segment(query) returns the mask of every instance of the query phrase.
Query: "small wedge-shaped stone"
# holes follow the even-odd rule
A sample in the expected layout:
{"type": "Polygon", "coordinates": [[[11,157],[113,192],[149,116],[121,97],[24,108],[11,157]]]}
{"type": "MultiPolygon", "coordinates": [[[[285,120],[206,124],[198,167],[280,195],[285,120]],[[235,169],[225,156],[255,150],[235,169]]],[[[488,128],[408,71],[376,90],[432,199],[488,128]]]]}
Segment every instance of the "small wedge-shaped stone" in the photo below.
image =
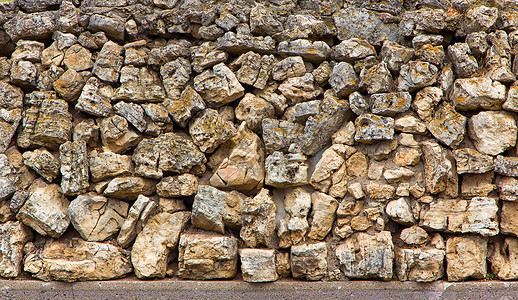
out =
{"type": "Polygon", "coordinates": [[[31,186],[29,190],[31,194],[17,213],[16,217],[26,225],[32,228],[38,233],[44,236],[58,237],[62,235],[68,227],[70,223],[68,212],[69,201],[65,198],[59,185],[55,184],[48,184],[42,179],[37,179],[31,186]]]}
{"type": "Polygon", "coordinates": [[[168,262],[170,259],[171,253],[176,248],[181,234],[188,225],[191,213],[187,211],[183,211],[172,214],[168,213],[160,213],[147,220],[142,230],[138,235],[133,245],[131,252],[131,261],[134,268],[135,274],[138,278],[164,278],[166,274],[168,262]]]}
{"type": "Polygon", "coordinates": [[[139,195],[137,199],[131,207],[128,212],[127,217],[122,224],[119,234],[117,238],[117,242],[121,247],[125,248],[129,246],[133,241],[137,235],[142,229],[148,218],[154,213],[157,206],[156,202],[145,196],[139,195]]]}
{"type": "Polygon", "coordinates": [[[103,241],[114,235],[118,232],[128,213],[129,204],[122,201],[110,199],[94,193],[87,193],[79,196],[71,202],[68,208],[68,212],[70,216],[71,223],[81,236],[84,239],[88,241],[103,241]]]}
{"type": "Polygon", "coordinates": [[[221,63],[214,66],[211,70],[207,70],[194,78],[194,89],[201,94],[203,98],[210,106],[219,107],[229,103],[239,98],[244,95],[244,89],[237,79],[234,73],[224,64],[221,63]]]}

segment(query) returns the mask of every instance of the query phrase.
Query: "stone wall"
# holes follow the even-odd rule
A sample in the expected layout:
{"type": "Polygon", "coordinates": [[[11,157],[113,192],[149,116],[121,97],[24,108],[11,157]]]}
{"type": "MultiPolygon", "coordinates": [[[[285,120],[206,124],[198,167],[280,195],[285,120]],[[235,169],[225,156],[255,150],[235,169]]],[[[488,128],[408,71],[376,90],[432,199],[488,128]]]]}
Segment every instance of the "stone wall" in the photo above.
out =
{"type": "Polygon", "coordinates": [[[139,278],[226,279],[237,278],[250,282],[266,282],[288,277],[306,280],[370,279],[423,281],[495,278],[505,280],[518,279],[518,155],[517,151],[518,71],[518,1],[398,0],[228,0],[0,0],[0,277],[71,281],[114,279],[134,274],[139,278]]]}

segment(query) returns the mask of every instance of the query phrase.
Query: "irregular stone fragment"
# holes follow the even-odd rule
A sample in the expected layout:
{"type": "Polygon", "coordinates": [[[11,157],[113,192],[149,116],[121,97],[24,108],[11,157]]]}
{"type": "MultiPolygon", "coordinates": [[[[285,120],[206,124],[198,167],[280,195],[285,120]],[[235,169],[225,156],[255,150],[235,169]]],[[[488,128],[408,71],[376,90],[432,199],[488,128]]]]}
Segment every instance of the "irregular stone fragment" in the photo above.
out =
{"type": "Polygon", "coordinates": [[[40,70],[39,66],[34,64],[29,61],[19,60],[21,61],[16,61],[12,63],[11,72],[10,76],[12,84],[25,88],[34,89],[37,85],[37,80],[39,76],[40,70]]]}
{"type": "Polygon", "coordinates": [[[286,212],[286,217],[281,219],[278,232],[279,239],[279,247],[284,248],[297,244],[303,240],[307,232],[309,225],[307,220],[307,216],[311,207],[311,194],[303,189],[301,188],[297,188],[289,192],[288,192],[284,198],[284,209],[286,212]]]}
{"type": "Polygon", "coordinates": [[[422,141],[422,148],[424,155],[425,168],[424,166],[426,189],[430,194],[436,194],[445,191],[453,196],[458,196],[456,195],[458,188],[458,180],[454,163],[450,157],[447,154],[446,150],[434,141],[422,141]]]}
{"type": "Polygon", "coordinates": [[[191,86],[187,86],[183,91],[180,96],[179,100],[166,99],[163,103],[166,108],[168,112],[176,123],[178,123],[181,127],[185,127],[191,117],[197,112],[205,109],[205,103],[201,97],[191,86]]]}
{"type": "Polygon", "coordinates": [[[106,85],[106,86],[101,84],[100,80],[95,77],[90,77],[84,86],[75,106],[77,110],[85,112],[98,117],[107,117],[113,113],[111,102],[111,98],[113,97],[113,87],[106,85]]]}
{"type": "Polygon", "coordinates": [[[497,177],[496,180],[496,186],[499,194],[498,195],[501,200],[510,201],[514,201],[518,200],[518,179],[511,177],[507,177],[501,176],[503,177],[497,177]]]}
{"type": "Polygon", "coordinates": [[[288,152],[287,151],[289,147],[292,143],[296,142],[299,137],[303,132],[304,126],[299,124],[286,121],[281,121],[274,119],[265,118],[262,122],[262,135],[267,153],[271,153],[274,151],[288,152]]]}
{"type": "Polygon", "coordinates": [[[337,30],[337,36],[339,40],[346,40],[352,38],[357,38],[365,40],[372,45],[376,46],[380,46],[384,40],[397,41],[397,24],[384,23],[381,14],[364,8],[359,8],[347,5],[343,9],[333,15],[333,19],[337,30]]]}
{"type": "Polygon", "coordinates": [[[143,108],[139,105],[135,103],[128,103],[121,101],[114,105],[113,108],[115,112],[123,117],[137,129],[141,132],[146,132],[148,124],[147,120],[144,117],[144,112],[143,108]]]}
{"type": "Polygon", "coordinates": [[[203,153],[199,151],[197,146],[192,142],[191,138],[183,133],[164,133],[156,138],[142,140],[135,149],[133,155],[133,160],[135,164],[135,173],[146,177],[157,178],[162,177],[164,171],[168,171],[181,173],[192,172],[203,172],[206,159],[203,153]]]}
{"type": "Polygon", "coordinates": [[[354,140],[359,142],[366,143],[372,143],[376,141],[385,140],[392,140],[394,136],[394,119],[389,117],[385,117],[372,114],[362,114],[356,118],[355,122],[356,132],[354,140]]]}
{"type": "Polygon", "coordinates": [[[458,174],[469,173],[474,173],[479,174],[488,172],[493,170],[495,166],[493,157],[481,153],[473,149],[467,148],[461,148],[463,149],[454,150],[453,153],[456,161],[457,171],[458,174]]]}
{"type": "Polygon", "coordinates": [[[309,117],[319,114],[322,101],[320,100],[314,100],[310,101],[297,103],[285,110],[284,118],[291,122],[296,122],[301,124],[305,124],[309,117]]]}
{"type": "Polygon", "coordinates": [[[198,187],[198,178],[194,175],[186,173],[176,176],[164,177],[157,185],[157,194],[162,197],[166,197],[171,198],[185,196],[190,196],[195,194],[198,187]]]}
{"type": "Polygon", "coordinates": [[[27,39],[42,39],[50,37],[55,30],[56,32],[56,20],[58,15],[56,11],[43,11],[45,12],[40,12],[28,14],[21,12],[17,13],[13,18],[6,22],[3,26],[6,32],[13,41],[17,41],[22,38],[27,39]]]}
{"type": "Polygon", "coordinates": [[[340,97],[346,97],[353,92],[357,90],[360,82],[356,74],[352,65],[346,62],[340,62],[334,66],[333,70],[329,79],[329,83],[339,98],[340,97]]]}
{"type": "Polygon", "coordinates": [[[413,110],[417,113],[422,120],[426,122],[430,121],[433,115],[434,109],[440,101],[443,95],[443,93],[441,89],[437,87],[426,87],[418,91],[412,105],[413,110]]]}
{"type": "Polygon", "coordinates": [[[208,232],[197,232],[193,233],[185,233],[180,236],[178,261],[180,278],[197,279],[217,279],[234,278],[237,271],[238,241],[236,238],[208,232]]]}
{"type": "Polygon", "coordinates": [[[347,278],[378,278],[387,280],[392,278],[394,249],[390,232],[386,231],[382,231],[373,235],[361,232],[353,235],[345,240],[345,242],[337,246],[335,252],[340,263],[340,267],[347,278]]]}
{"type": "Polygon", "coordinates": [[[262,36],[257,36],[247,35],[242,33],[226,32],[223,36],[217,39],[217,49],[225,51],[232,53],[243,53],[248,51],[252,51],[260,53],[270,54],[275,52],[275,41],[269,36],[264,37],[262,36]]]}
{"type": "Polygon", "coordinates": [[[473,7],[466,12],[466,17],[465,32],[468,33],[480,31],[485,31],[489,29],[496,21],[498,17],[498,9],[495,7],[489,7],[482,5],[473,7]]]}
{"type": "Polygon", "coordinates": [[[128,213],[129,206],[126,202],[109,199],[94,193],[87,193],[79,196],[71,202],[68,208],[68,212],[70,216],[71,223],[85,241],[103,241],[114,235],[118,232],[128,213]]]}
{"type": "Polygon", "coordinates": [[[92,55],[87,49],[81,46],[76,44],[66,50],[64,56],[63,63],[68,67],[66,68],[72,69],[79,72],[80,71],[86,70],[92,67],[93,63],[91,59],[92,55]]]}
{"type": "Polygon", "coordinates": [[[383,46],[381,50],[381,56],[383,61],[387,63],[387,67],[392,71],[399,72],[400,68],[404,65],[411,61],[414,57],[414,49],[405,47],[395,43],[388,40],[383,41],[383,46]]]}
{"type": "Polygon", "coordinates": [[[213,66],[219,63],[227,61],[228,56],[226,52],[215,49],[214,43],[209,42],[205,42],[199,46],[195,46],[191,48],[191,52],[192,68],[195,72],[200,73],[205,69],[213,66]]]}
{"type": "Polygon", "coordinates": [[[118,82],[121,68],[123,64],[123,58],[122,56],[123,48],[115,43],[111,41],[105,43],[102,48],[98,55],[96,60],[93,66],[92,73],[102,80],[107,82],[114,83],[118,82]]]}
{"type": "Polygon", "coordinates": [[[469,135],[478,151],[485,154],[494,155],[499,154],[516,145],[518,129],[514,115],[512,113],[501,111],[482,111],[469,119],[468,123],[469,135]]]}
{"type": "Polygon", "coordinates": [[[7,278],[13,278],[18,277],[22,270],[23,254],[23,249],[26,243],[32,239],[33,235],[30,229],[21,222],[19,221],[8,221],[0,226],[0,238],[3,242],[4,247],[0,247],[0,252],[2,255],[2,259],[0,259],[0,276],[7,278]]]}
{"type": "Polygon", "coordinates": [[[148,65],[159,67],[165,65],[170,62],[175,60],[180,57],[185,58],[189,57],[190,53],[189,49],[192,45],[189,41],[182,39],[171,39],[165,44],[160,44],[152,48],[149,54],[148,61],[148,65]]]}
{"type": "Polygon", "coordinates": [[[331,51],[330,47],[326,43],[322,41],[317,41],[313,42],[308,40],[302,39],[298,39],[291,41],[284,41],[279,43],[277,49],[277,53],[282,56],[300,56],[309,61],[314,62],[321,62],[327,58],[331,51]]]}
{"type": "Polygon", "coordinates": [[[432,117],[427,124],[428,129],[436,139],[448,146],[453,147],[457,147],[464,139],[466,128],[467,118],[461,114],[455,111],[454,107],[447,103],[444,103],[434,112],[432,117]]]}
{"type": "Polygon", "coordinates": [[[308,166],[306,161],[307,159],[305,155],[298,153],[283,154],[282,152],[276,151],[266,158],[265,165],[266,173],[265,184],[278,188],[286,188],[292,186],[300,186],[308,183],[308,166]]]}
{"type": "Polygon", "coordinates": [[[491,79],[484,77],[473,77],[471,78],[459,79],[455,80],[452,93],[450,97],[454,104],[456,109],[461,110],[476,110],[480,109],[493,110],[500,110],[505,99],[506,95],[506,87],[497,81],[492,81],[491,79]]]}
{"type": "Polygon", "coordinates": [[[434,65],[427,62],[419,61],[410,61],[409,63],[402,66],[400,70],[400,75],[398,79],[398,90],[405,91],[414,91],[423,87],[430,86],[436,83],[438,74],[438,68],[434,65]]]}
{"type": "Polygon", "coordinates": [[[42,52],[45,45],[41,42],[25,40],[19,40],[16,44],[16,50],[11,54],[11,58],[13,61],[22,60],[27,60],[33,62],[40,62],[41,60],[42,52]]]}
{"type": "Polygon", "coordinates": [[[76,195],[84,191],[89,185],[88,161],[87,146],[85,141],[75,141],[73,142],[67,142],[61,145],[59,149],[60,155],[61,165],[60,169],[62,177],[61,183],[61,187],[65,195],[76,195]]]}
{"type": "Polygon", "coordinates": [[[431,44],[427,44],[423,46],[416,52],[416,55],[420,61],[427,62],[439,67],[443,64],[445,58],[445,54],[444,49],[442,45],[435,46],[429,45],[431,44]]]}
{"type": "Polygon", "coordinates": [[[133,204],[127,213],[127,217],[121,225],[119,234],[117,238],[117,242],[121,247],[125,248],[129,246],[133,241],[137,235],[142,229],[147,220],[157,207],[156,202],[145,196],[139,195],[137,199],[133,204]]]}
{"type": "MultiPolygon", "coordinates": [[[[104,44],[108,42],[108,38],[106,36],[104,32],[100,32],[92,33],[88,31],[81,33],[78,38],[78,43],[85,47],[85,48],[92,49],[98,49],[102,48],[104,44]]],[[[62,3],[68,2],[66,0],[62,3]]]]}
{"type": "Polygon", "coordinates": [[[478,279],[486,278],[487,270],[486,260],[487,256],[487,238],[484,238],[476,236],[456,236],[448,239],[446,243],[447,276],[449,281],[461,281],[469,278],[478,279]]]}
{"type": "MultiPolygon", "coordinates": [[[[182,90],[184,89],[190,78],[191,71],[191,67],[190,63],[187,59],[183,58],[177,58],[177,60],[171,61],[160,67],[160,73],[163,83],[164,88],[167,93],[168,97],[175,100],[179,97],[182,90]]],[[[160,100],[160,97],[164,97],[161,91],[161,86],[160,81],[156,76],[153,83],[146,82],[142,82],[142,87],[145,92],[148,84],[156,84],[155,90],[156,89],[154,97],[158,100],[160,100]]],[[[150,74],[155,75],[151,72],[150,70],[150,74]]],[[[137,79],[141,79],[138,76],[137,79]]]]}
{"type": "Polygon", "coordinates": [[[473,75],[478,69],[478,63],[476,59],[472,56],[468,44],[464,43],[456,43],[448,47],[448,55],[452,61],[456,75],[461,78],[469,77],[473,75]]]}
{"type": "Polygon", "coordinates": [[[261,140],[258,136],[247,128],[246,123],[243,122],[238,129],[237,135],[230,140],[226,145],[230,150],[227,157],[224,158],[210,179],[210,184],[216,187],[227,189],[235,189],[240,191],[246,193],[260,189],[263,185],[265,175],[264,158],[264,151],[261,140]]]}
{"type": "Polygon", "coordinates": [[[89,162],[90,172],[92,176],[92,181],[97,182],[114,177],[119,176],[131,175],[133,171],[133,166],[131,156],[127,155],[122,155],[111,152],[100,152],[94,149],[89,155],[89,162]]]}
{"type": "Polygon", "coordinates": [[[99,125],[103,146],[111,151],[115,153],[119,153],[123,152],[136,145],[141,139],[139,135],[133,130],[128,127],[128,123],[126,119],[118,115],[115,115],[110,117],[104,118],[101,120],[99,125]]]}
{"type": "Polygon", "coordinates": [[[425,124],[415,117],[411,115],[405,115],[400,117],[395,120],[395,130],[398,131],[409,133],[418,134],[425,134],[427,129],[425,124]]]}
{"type": "Polygon", "coordinates": [[[504,157],[500,155],[498,155],[495,160],[495,172],[502,175],[507,176],[518,177],[518,158],[514,157],[504,157]]]}
{"type": "Polygon", "coordinates": [[[165,92],[162,86],[158,73],[145,67],[140,68],[129,66],[124,66],[120,71],[120,87],[116,89],[114,98],[117,100],[127,100],[137,102],[161,102],[165,97],[165,92]]]}
{"type": "Polygon", "coordinates": [[[47,239],[40,245],[36,245],[31,243],[26,246],[27,253],[24,259],[24,271],[32,273],[34,277],[47,281],[56,280],[69,282],[95,280],[106,280],[120,278],[133,271],[130,260],[129,253],[121,248],[108,243],[91,242],[85,241],[78,237],[73,235],[68,235],[58,239],[47,239]]]}
{"type": "Polygon", "coordinates": [[[43,148],[32,151],[23,152],[24,164],[29,167],[35,171],[49,182],[52,182],[58,176],[60,169],[60,161],[56,158],[45,148],[43,148]]]}
{"type": "Polygon", "coordinates": [[[240,249],[239,253],[241,264],[241,269],[243,276],[243,280],[247,282],[269,282],[276,281],[279,277],[276,270],[276,260],[275,250],[265,249],[251,249],[248,248],[244,249],[240,249]]]}
{"type": "Polygon", "coordinates": [[[347,111],[347,102],[340,100],[333,96],[327,96],[322,102],[320,106],[320,110],[317,115],[309,117],[306,123],[303,134],[299,138],[296,148],[298,149],[307,155],[315,155],[318,151],[322,150],[327,143],[331,140],[331,136],[337,131],[345,120],[347,111]]]}
{"type": "Polygon", "coordinates": [[[345,164],[345,153],[346,149],[341,145],[335,144],[330,147],[323,152],[322,156],[316,165],[309,182],[314,188],[323,192],[327,193],[332,183],[332,175],[345,164]]]}
{"type": "Polygon", "coordinates": [[[385,210],[390,217],[395,221],[401,224],[406,225],[414,224],[415,220],[410,206],[407,199],[403,198],[392,201],[388,203],[385,210]]]}
{"type": "Polygon", "coordinates": [[[235,115],[237,120],[246,122],[248,128],[255,132],[260,131],[263,119],[269,118],[273,118],[275,115],[275,110],[272,104],[265,100],[252,94],[248,93],[241,99],[238,105],[235,110],[235,115]]]}
{"type": "Polygon", "coordinates": [[[111,180],[106,187],[103,194],[107,196],[127,201],[131,201],[135,200],[140,194],[148,196],[151,195],[155,192],[156,187],[156,183],[152,180],[139,177],[134,177],[128,176],[126,177],[118,177],[111,180]]]}
{"type": "Polygon", "coordinates": [[[500,216],[500,229],[502,234],[509,234],[514,236],[518,236],[518,224],[516,221],[516,216],[518,213],[518,206],[517,202],[503,201],[500,216]]]}
{"type": "Polygon", "coordinates": [[[235,74],[237,79],[242,83],[252,86],[259,89],[264,89],[270,77],[271,72],[274,64],[276,60],[273,55],[265,55],[261,57],[260,55],[253,52],[248,52],[243,54],[231,64],[231,68],[235,68],[239,67],[235,74]]]}
{"type": "Polygon", "coordinates": [[[476,56],[479,56],[485,54],[486,50],[490,47],[489,46],[487,42],[487,33],[483,32],[475,32],[468,34],[466,37],[466,42],[468,45],[472,54],[476,56]]]}
{"type": "Polygon", "coordinates": [[[167,213],[160,213],[148,219],[143,228],[136,238],[131,251],[131,261],[134,268],[135,274],[138,278],[165,278],[168,262],[171,258],[171,253],[176,247],[181,234],[188,225],[191,213],[186,211],[171,214],[167,213]]]}
{"type": "Polygon", "coordinates": [[[26,225],[32,228],[38,233],[44,236],[58,237],[62,235],[68,227],[70,223],[68,212],[69,201],[64,196],[58,184],[48,184],[42,179],[37,179],[31,186],[29,190],[31,194],[17,213],[16,218],[21,221],[26,225]]]}
{"type": "Polygon", "coordinates": [[[401,231],[400,238],[402,241],[409,245],[420,245],[426,243],[429,239],[428,233],[425,230],[418,226],[411,226],[413,227],[406,228],[401,231]]]}
{"type": "Polygon", "coordinates": [[[69,69],[63,73],[57,80],[53,82],[53,87],[56,92],[64,99],[70,102],[74,101],[78,98],[81,93],[81,91],[90,74],[89,72],[83,72],[79,73],[72,69],[69,69]]]}
{"type": "Polygon", "coordinates": [[[424,247],[413,249],[397,248],[395,252],[396,272],[398,275],[398,279],[402,281],[431,282],[441,279],[444,275],[444,258],[446,253],[444,249],[437,249],[433,247],[424,247]]]}
{"type": "Polygon", "coordinates": [[[315,85],[315,78],[311,73],[307,73],[303,76],[299,77],[295,77],[289,78],[279,85],[278,90],[288,99],[294,102],[299,102],[313,100],[321,94],[322,94],[322,88],[315,85]]]}
{"type": "Polygon", "coordinates": [[[224,64],[221,63],[214,66],[211,70],[207,70],[194,78],[194,89],[201,94],[204,100],[210,105],[215,107],[219,107],[229,103],[239,98],[244,95],[244,89],[241,85],[232,71],[224,64]]]}
{"type": "Polygon", "coordinates": [[[294,278],[309,280],[319,280],[326,276],[328,270],[327,254],[328,254],[326,242],[318,242],[320,243],[306,244],[302,244],[291,247],[291,270],[294,278]]]}
{"type": "Polygon", "coordinates": [[[491,264],[491,271],[498,279],[503,280],[515,280],[518,276],[516,271],[517,263],[514,253],[518,250],[518,239],[514,237],[505,237],[505,238],[497,240],[493,243],[489,245],[488,252],[489,256],[488,259],[491,264]]]}
{"type": "Polygon", "coordinates": [[[263,188],[254,198],[247,198],[244,200],[241,213],[242,217],[242,227],[240,232],[240,236],[248,247],[255,247],[258,245],[264,245],[270,248],[274,247],[276,243],[275,237],[276,221],[276,205],[271,196],[269,190],[263,188]]]}
{"type": "Polygon", "coordinates": [[[392,77],[390,71],[389,71],[385,62],[381,62],[366,70],[361,72],[361,77],[360,88],[364,89],[370,94],[385,92],[388,92],[392,85],[392,77]]]}
{"type": "Polygon", "coordinates": [[[395,114],[404,112],[408,110],[412,101],[412,96],[407,92],[399,92],[397,93],[387,93],[375,94],[371,95],[371,109],[372,113],[377,114],[388,116],[394,116],[395,114]]]}
{"type": "Polygon", "coordinates": [[[278,62],[273,66],[272,71],[272,78],[277,81],[282,81],[289,78],[303,76],[306,72],[306,67],[303,60],[302,56],[290,56],[278,62]]]}
{"type": "MultiPolygon", "coordinates": [[[[23,93],[21,89],[13,86],[4,81],[0,81],[0,128],[3,128],[0,131],[0,153],[4,153],[10,144],[22,117],[23,93]]],[[[27,116],[24,123],[26,124],[29,116],[27,116]]]]}
{"type": "Polygon", "coordinates": [[[236,191],[227,192],[221,191],[213,187],[206,185],[200,185],[197,190],[192,207],[192,223],[195,227],[211,231],[215,231],[224,234],[225,232],[225,226],[235,229],[240,229],[242,221],[241,212],[243,203],[247,197],[244,195],[236,191]]]}
{"type": "Polygon", "coordinates": [[[346,61],[351,62],[356,60],[365,58],[369,56],[376,55],[376,49],[365,40],[356,38],[351,38],[342,41],[337,45],[332,48],[332,52],[331,56],[335,59],[341,61],[346,61]]]}
{"type": "Polygon", "coordinates": [[[497,200],[493,198],[483,197],[475,197],[470,200],[450,199],[439,199],[431,203],[429,209],[421,211],[421,226],[431,230],[444,230],[448,232],[467,233],[477,233],[483,236],[493,236],[498,234],[499,228],[497,216],[498,206],[497,200]]]}
{"type": "Polygon", "coordinates": [[[119,42],[123,42],[125,37],[124,22],[120,19],[116,17],[108,17],[103,15],[93,14],[89,20],[88,29],[94,32],[101,31],[105,32],[107,36],[119,42]]]}
{"type": "Polygon", "coordinates": [[[333,225],[337,210],[338,206],[338,202],[332,197],[323,193],[318,192],[314,192],[311,196],[312,204],[312,218],[310,230],[308,234],[308,238],[319,240],[323,240],[331,230],[333,225]]]}

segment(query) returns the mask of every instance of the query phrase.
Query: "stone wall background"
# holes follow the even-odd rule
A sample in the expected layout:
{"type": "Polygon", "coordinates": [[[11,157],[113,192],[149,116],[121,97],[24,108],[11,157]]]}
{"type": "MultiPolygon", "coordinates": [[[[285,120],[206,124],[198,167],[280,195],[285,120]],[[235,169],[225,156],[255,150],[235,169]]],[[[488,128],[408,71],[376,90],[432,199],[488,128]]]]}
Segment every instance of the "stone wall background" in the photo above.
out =
{"type": "Polygon", "coordinates": [[[518,1],[298,0],[240,1],[156,0],[0,0],[0,276],[10,278],[31,276],[44,280],[105,280],[134,274],[139,278],[223,279],[236,277],[251,282],[273,281],[286,276],[308,280],[380,279],[422,281],[496,278],[504,280],[518,279],[518,169],[517,138],[518,86],[514,84],[518,73],[518,1]]]}

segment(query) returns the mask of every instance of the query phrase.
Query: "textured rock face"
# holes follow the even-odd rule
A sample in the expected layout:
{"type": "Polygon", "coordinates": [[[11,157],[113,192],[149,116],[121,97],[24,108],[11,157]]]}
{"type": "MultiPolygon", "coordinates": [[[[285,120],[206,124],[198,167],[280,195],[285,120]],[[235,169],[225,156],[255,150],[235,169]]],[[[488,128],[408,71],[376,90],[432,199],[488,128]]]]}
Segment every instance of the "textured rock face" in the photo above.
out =
{"type": "Polygon", "coordinates": [[[116,246],[106,243],[92,242],[88,242],[73,236],[65,236],[57,240],[51,239],[47,240],[41,245],[37,245],[30,243],[25,247],[27,254],[24,259],[24,271],[32,273],[34,277],[47,281],[53,280],[57,280],[69,282],[89,280],[108,280],[122,277],[133,271],[130,261],[128,252],[116,246]]]}
{"type": "Polygon", "coordinates": [[[180,236],[179,247],[179,255],[178,259],[179,265],[179,276],[182,278],[195,279],[219,279],[232,278],[236,275],[237,269],[238,250],[237,239],[235,238],[207,232],[198,232],[194,233],[186,233],[180,236]]]}
{"type": "Polygon", "coordinates": [[[176,248],[181,232],[187,227],[190,217],[190,212],[178,212],[173,214],[165,213],[158,214],[148,219],[142,230],[137,236],[131,251],[131,261],[135,270],[135,273],[138,278],[154,278],[152,277],[164,278],[166,274],[167,265],[171,251],[176,248]]]}
{"type": "Polygon", "coordinates": [[[345,275],[350,278],[371,278],[390,279],[392,276],[393,266],[394,248],[391,237],[389,232],[385,231],[378,233],[374,236],[364,233],[359,233],[345,240],[345,242],[336,247],[336,255],[340,262],[340,266],[345,275]]]}
{"type": "Polygon", "coordinates": [[[518,6],[515,1],[291,0],[260,1],[94,0],[0,0],[0,241],[0,276],[17,279],[30,276],[47,280],[101,280],[121,277],[131,273],[139,278],[232,279],[240,266],[243,281],[270,282],[288,276],[305,280],[344,280],[351,278],[428,282],[443,279],[454,281],[496,276],[504,280],[516,279],[516,253],[518,182],[517,121],[518,105],[518,6]]]}

